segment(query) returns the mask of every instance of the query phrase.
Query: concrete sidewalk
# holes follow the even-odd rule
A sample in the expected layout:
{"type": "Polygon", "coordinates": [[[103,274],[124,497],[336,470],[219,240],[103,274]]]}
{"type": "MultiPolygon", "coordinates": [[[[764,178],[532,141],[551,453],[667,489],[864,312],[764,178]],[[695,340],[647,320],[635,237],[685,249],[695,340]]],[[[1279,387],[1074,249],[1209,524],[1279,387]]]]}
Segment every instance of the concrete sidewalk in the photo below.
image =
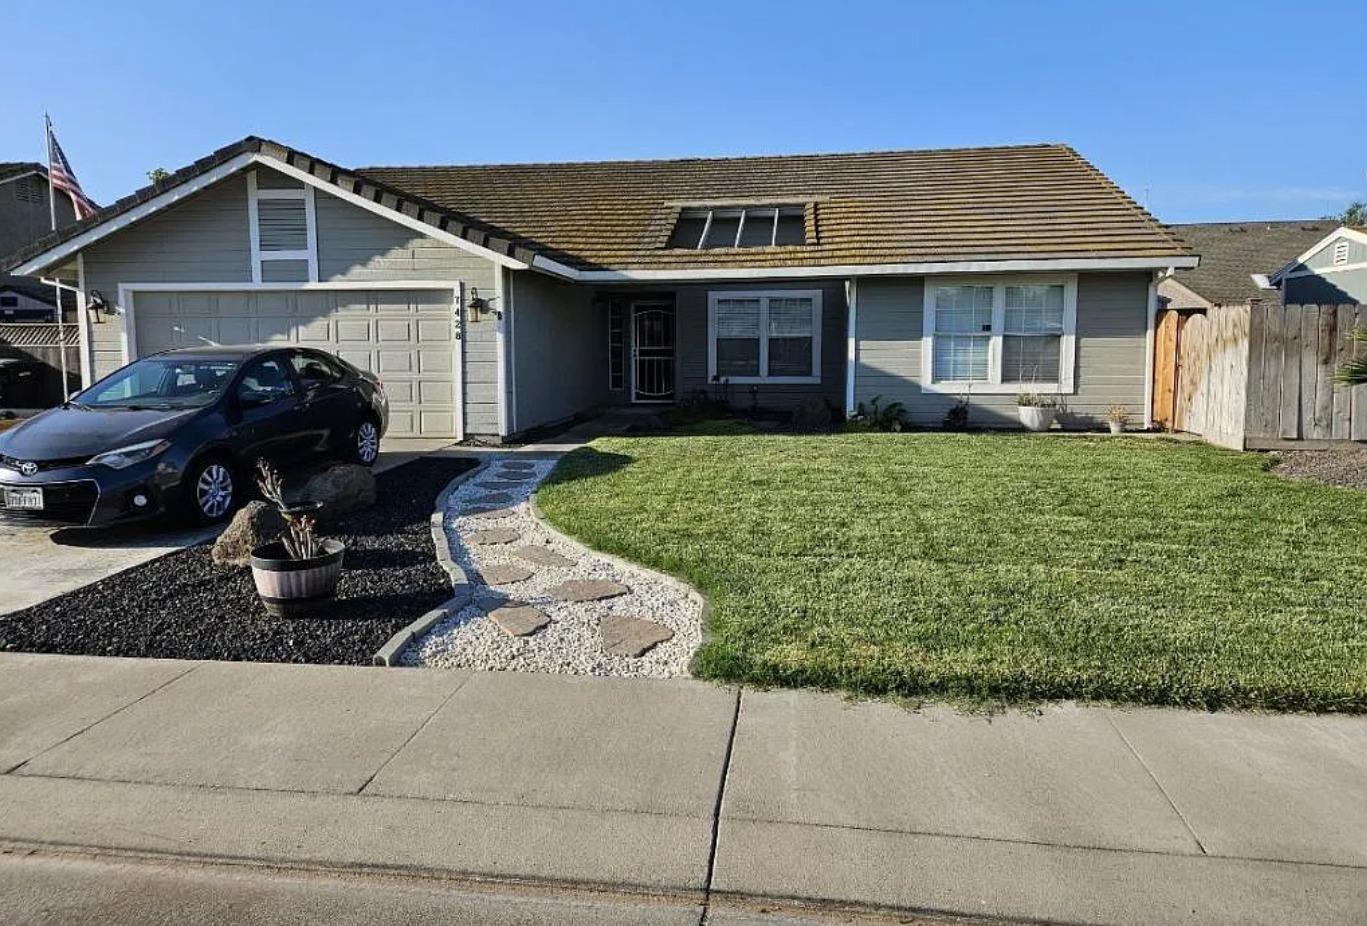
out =
{"type": "Polygon", "coordinates": [[[538,886],[566,902],[601,896],[648,899],[669,922],[784,922],[755,908],[810,911],[802,905],[1068,923],[1361,923],[1367,920],[1367,719],[1060,707],[983,718],[937,708],[919,712],[805,692],[739,690],[690,681],[637,681],[517,674],[129,660],[11,654],[0,656],[0,838],[18,852],[73,849],[164,864],[257,865],[361,879],[388,873],[458,885],[538,886]]]}

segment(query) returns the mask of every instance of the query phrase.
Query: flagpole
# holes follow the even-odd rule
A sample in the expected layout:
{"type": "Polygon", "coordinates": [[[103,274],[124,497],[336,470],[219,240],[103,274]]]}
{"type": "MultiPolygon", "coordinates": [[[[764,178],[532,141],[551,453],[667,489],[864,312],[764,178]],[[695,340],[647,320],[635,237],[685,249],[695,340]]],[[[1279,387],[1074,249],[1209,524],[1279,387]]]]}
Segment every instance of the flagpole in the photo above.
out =
{"type": "MultiPolygon", "coordinates": [[[[68,397],[69,379],[65,335],[64,314],[61,288],[54,271],[54,290],[56,302],[61,380],[60,402],[65,403],[68,397]]],[[[51,120],[45,112],[45,138],[47,149],[50,219],[51,231],[57,231],[56,207],[56,196],[52,176],[53,157],[51,120]]],[[[79,304],[76,310],[80,311],[79,304]]]]}

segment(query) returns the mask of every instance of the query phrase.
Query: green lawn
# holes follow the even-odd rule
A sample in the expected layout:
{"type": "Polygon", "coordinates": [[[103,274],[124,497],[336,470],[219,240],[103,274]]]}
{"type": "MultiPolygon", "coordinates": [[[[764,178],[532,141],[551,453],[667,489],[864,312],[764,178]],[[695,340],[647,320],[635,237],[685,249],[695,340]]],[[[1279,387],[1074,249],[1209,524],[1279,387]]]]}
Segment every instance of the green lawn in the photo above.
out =
{"type": "Polygon", "coordinates": [[[537,497],[550,521],[593,546],[687,579],[711,600],[709,633],[695,668],[701,676],[754,683],[835,687],[859,692],[1017,700],[1070,697],[1185,705],[1367,711],[1367,493],[1283,480],[1265,471],[1263,458],[1193,444],[1139,439],[930,434],[837,436],[675,436],[603,439],[566,457],[537,497]]]}

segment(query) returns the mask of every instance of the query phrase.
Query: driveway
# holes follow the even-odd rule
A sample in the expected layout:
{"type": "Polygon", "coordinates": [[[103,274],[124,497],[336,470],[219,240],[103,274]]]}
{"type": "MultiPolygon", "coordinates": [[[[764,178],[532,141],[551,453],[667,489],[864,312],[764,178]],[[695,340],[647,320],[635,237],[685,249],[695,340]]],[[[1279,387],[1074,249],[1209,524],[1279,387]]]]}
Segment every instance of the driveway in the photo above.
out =
{"type": "MultiPolygon", "coordinates": [[[[17,611],[73,590],[184,547],[208,541],[217,535],[219,528],[187,529],[151,524],[100,530],[22,526],[0,522],[0,566],[8,580],[0,585],[0,615],[17,611]]],[[[448,445],[449,440],[400,438],[385,441],[374,471],[381,472],[448,445]]]]}

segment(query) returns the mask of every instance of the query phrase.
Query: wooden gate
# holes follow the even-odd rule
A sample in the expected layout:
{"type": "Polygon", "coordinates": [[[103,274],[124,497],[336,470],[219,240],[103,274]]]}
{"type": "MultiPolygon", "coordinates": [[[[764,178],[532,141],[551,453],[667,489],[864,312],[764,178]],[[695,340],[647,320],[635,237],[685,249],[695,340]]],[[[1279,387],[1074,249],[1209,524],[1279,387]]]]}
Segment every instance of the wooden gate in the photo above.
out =
{"type": "Polygon", "coordinates": [[[1155,334],[1154,379],[1152,417],[1155,424],[1168,430],[1175,430],[1176,397],[1178,378],[1178,364],[1182,315],[1174,310],[1165,310],[1159,317],[1155,334]]]}

